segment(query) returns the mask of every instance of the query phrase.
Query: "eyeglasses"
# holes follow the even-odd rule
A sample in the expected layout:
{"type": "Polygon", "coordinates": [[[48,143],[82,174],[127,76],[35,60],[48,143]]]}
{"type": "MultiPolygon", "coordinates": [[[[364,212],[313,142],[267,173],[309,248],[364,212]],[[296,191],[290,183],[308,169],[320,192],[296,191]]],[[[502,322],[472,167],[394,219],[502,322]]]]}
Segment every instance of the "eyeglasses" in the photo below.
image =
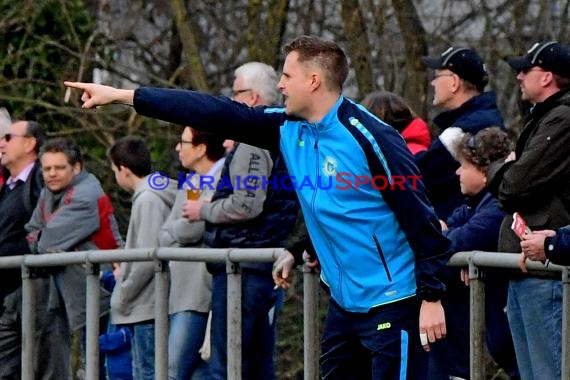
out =
{"type": "Polygon", "coordinates": [[[432,77],[432,80],[434,80],[441,77],[450,77],[455,75],[456,74],[448,73],[442,73],[438,74],[434,74],[432,77]]]}
{"type": "Polygon", "coordinates": [[[193,144],[193,141],[191,140],[187,140],[179,139],[177,143],[178,144],[182,145],[185,144],[193,144]]]}
{"type": "Polygon", "coordinates": [[[250,91],[253,91],[250,89],[242,89],[240,90],[233,90],[232,95],[234,98],[240,94],[243,93],[250,91]]]}
{"type": "Polygon", "coordinates": [[[7,133],[0,139],[4,139],[7,143],[8,142],[13,139],[11,138],[18,137],[26,138],[29,137],[33,137],[25,134],[21,135],[12,133],[7,133]]]}

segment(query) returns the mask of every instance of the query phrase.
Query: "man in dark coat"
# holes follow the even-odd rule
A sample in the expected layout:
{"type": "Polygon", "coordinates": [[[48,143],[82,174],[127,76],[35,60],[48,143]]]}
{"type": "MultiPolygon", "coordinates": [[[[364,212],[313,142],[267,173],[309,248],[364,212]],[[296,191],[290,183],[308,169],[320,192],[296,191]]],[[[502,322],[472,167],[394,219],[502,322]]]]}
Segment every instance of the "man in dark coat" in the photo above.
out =
{"type": "MultiPolygon", "coordinates": [[[[45,138],[38,124],[31,121],[19,121],[12,124],[0,140],[1,164],[9,171],[5,183],[0,189],[0,256],[29,254],[30,250],[27,243],[25,225],[30,218],[38,200],[43,184],[40,165],[37,159],[39,150],[45,138]]],[[[58,320],[58,314],[49,309],[47,304],[49,285],[49,278],[41,275],[41,271],[32,271],[32,283],[36,297],[36,350],[34,357],[34,369],[37,379],[50,379],[57,380],[70,378],[69,354],[58,342],[62,332],[60,328],[62,321],[58,320]]],[[[2,300],[2,307],[0,317],[0,379],[20,379],[21,367],[21,329],[22,285],[20,269],[0,269],[2,281],[0,288],[0,296],[2,300]]]]}
{"type": "Polygon", "coordinates": [[[435,70],[431,84],[434,89],[433,105],[445,110],[433,119],[441,133],[432,143],[428,150],[416,155],[416,162],[422,174],[422,178],[428,190],[428,195],[440,219],[446,220],[454,209],[460,206],[463,201],[458,179],[455,173],[460,165],[453,156],[453,144],[465,132],[475,134],[484,128],[496,126],[503,127],[503,119],[497,106],[494,92],[489,91],[483,92],[488,80],[488,76],[482,59],[474,50],[461,47],[451,47],[438,57],[423,57],[422,61],[426,67],[435,70]]]}
{"type": "MultiPolygon", "coordinates": [[[[513,159],[506,163],[499,162],[491,166],[488,175],[492,189],[498,196],[500,207],[508,214],[501,226],[499,241],[499,252],[521,253],[521,240],[511,229],[513,212],[519,213],[532,231],[553,230],[570,224],[570,157],[567,152],[570,141],[570,49],[556,41],[536,43],[524,56],[509,59],[509,65],[518,72],[517,79],[520,84],[522,99],[532,104],[532,109],[526,120],[517,144],[513,159]]],[[[550,278],[548,273],[540,272],[527,275],[516,275],[510,279],[507,312],[516,352],[517,360],[522,379],[553,379],[561,377],[562,286],[559,275],[550,278]]],[[[542,259],[532,250],[525,250],[524,256],[532,260],[542,259]]]]}

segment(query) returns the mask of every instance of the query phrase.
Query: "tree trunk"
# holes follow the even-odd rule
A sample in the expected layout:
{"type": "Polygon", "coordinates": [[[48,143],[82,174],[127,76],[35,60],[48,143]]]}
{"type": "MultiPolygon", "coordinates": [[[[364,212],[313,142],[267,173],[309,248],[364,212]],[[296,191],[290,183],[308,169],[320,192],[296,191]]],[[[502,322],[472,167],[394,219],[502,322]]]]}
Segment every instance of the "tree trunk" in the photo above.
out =
{"type": "Polygon", "coordinates": [[[422,64],[420,58],[427,54],[426,32],[420,20],[418,13],[412,0],[391,0],[404,41],[405,47],[406,77],[404,83],[404,91],[400,95],[404,97],[415,112],[424,116],[427,114],[426,104],[427,80],[426,69],[422,64]]]}
{"type": "Polygon", "coordinates": [[[269,2],[266,12],[267,16],[263,24],[263,9],[261,0],[249,0],[247,11],[248,18],[247,35],[248,56],[251,61],[260,61],[277,68],[279,61],[279,54],[287,21],[287,15],[289,7],[289,0],[273,0],[269,2]]]}
{"type": "Polygon", "coordinates": [[[367,34],[366,23],[364,20],[361,7],[358,0],[341,0],[341,12],[343,25],[348,43],[348,50],[352,65],[355,71],[358,90],[358,98],[362,99],[365,95],[374,90],[374,83],[370,52],[372,51],[367,34]]]}
{"type": "Polygon", "coordinates": [[[190,70],[191,76],[191,81],[192,89],[207,92],[209,89],[206,72],[200,55],[196,36],[194,32],[196,29],[192,24],[191,20],[188,16],[188,13],[183,0],[170,0],[170,4],[183,48],[183,53],[186,59],[187,64],[190,70]]]}

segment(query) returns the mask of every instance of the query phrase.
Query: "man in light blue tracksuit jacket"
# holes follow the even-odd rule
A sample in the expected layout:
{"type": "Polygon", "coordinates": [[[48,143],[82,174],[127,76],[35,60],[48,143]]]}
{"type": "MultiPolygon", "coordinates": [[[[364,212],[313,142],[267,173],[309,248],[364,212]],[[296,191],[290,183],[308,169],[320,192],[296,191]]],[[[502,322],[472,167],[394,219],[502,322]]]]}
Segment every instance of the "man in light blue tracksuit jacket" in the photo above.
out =
{"type": "MultiPolygon", "coordinates": [[[[343,51],[336,43],[312,36],[300,36],[285,47],[287,55],[279,87],[285,98],[285,108],[248,107],[224,97],[215,97],[191,91],[144,88],[132,91],[92,84],[66,82],[67,86],[83,89],[84,108],[111,103],[132,104],[140,114],[209,131],[228,138],[282,153],[300,202],[313,248],[320,260],[323,281],[330,289],[331,297],[322,344],[321,371],[324,379],[425,379],[426,359],[422,349],[429,350],[429,343],[445,336],[444,313],[439,300],[445,286],[435,277],[450,257],[450,243],[441,233],[439,222],[427,197],[412,156],[398,132],[376,118],[362,107],[340,95],[348,70],[348,63],[343,51]]],[[[274,276],[279,284],[287,286],[294,256],[287,252],[277,261],[274,276]]],[[[297,254],[308,246],[297,247],[297,254]]]]}

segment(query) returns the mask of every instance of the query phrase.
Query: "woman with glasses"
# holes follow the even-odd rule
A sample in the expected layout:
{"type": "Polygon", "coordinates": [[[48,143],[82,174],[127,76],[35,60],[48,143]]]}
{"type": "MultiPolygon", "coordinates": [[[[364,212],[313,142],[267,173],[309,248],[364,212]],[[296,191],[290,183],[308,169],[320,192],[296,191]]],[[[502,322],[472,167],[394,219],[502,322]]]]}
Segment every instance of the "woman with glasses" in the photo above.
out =
{"type": "MultiPolygon", "coordinates": [[[[209,379],[209,370],[199,351],[205,339],[208,317],[211,305],[211,293],[212,279],[203,262],[170,261],[170,272],[171,280],[169,302],[170,326],[168,347],[169,369],[169,380],[202,379],[209,379]]],[[[201,246],[205,225],[203,221],[193,222],[182,216],[182,208],[188,198],[208,202],[213,195],[223,167],[225,150],[222,139],[207,133],[198,131],[190,127],[185,127],[176,147],[182,167],[197,173],[191,177],[196,191],[189,188],[178,193],[170,215],[161,229],[159,240],[160,246],[180,247],[201,246]],[[199,183],[209,184],[203,187],[199,183]]]]}

